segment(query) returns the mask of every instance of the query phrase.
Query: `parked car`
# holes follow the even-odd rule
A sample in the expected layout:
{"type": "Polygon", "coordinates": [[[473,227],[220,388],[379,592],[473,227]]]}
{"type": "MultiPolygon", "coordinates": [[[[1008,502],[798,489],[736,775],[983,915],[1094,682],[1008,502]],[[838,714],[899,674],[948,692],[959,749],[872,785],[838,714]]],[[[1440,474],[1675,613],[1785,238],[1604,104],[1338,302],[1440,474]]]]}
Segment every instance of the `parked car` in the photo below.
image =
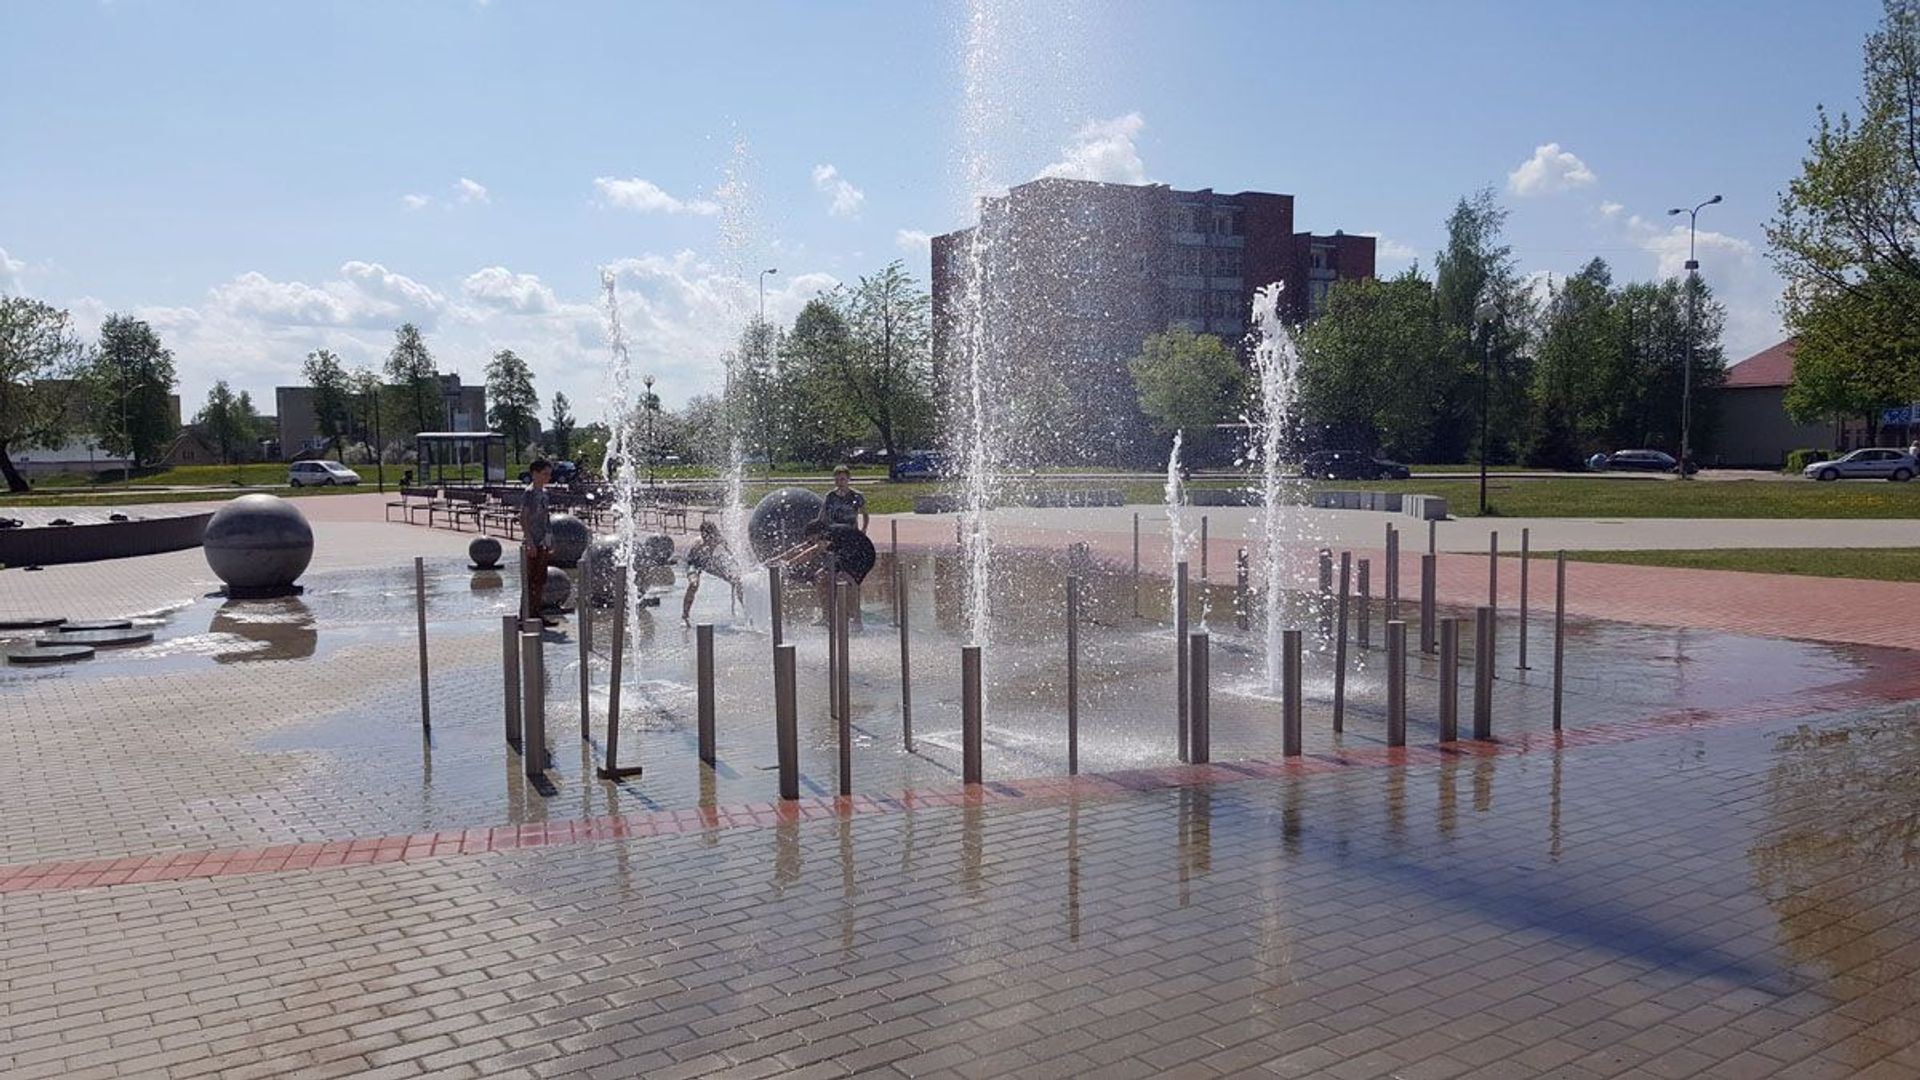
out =
{"type": "Polygon", "coordinates": [[[1303,476],[1316,479],[1345,480],[1369,480],[1406,479],[1410,477],[1410,471],[1406,465],[1357,451],[1318,451],[1308,455],[1301,461],[1301,472],[1303,476]]]}
{"type": "Polygon", "coordinates": [[[889,479],[896,481],[933,480],[948,476],[948,460],[946,454],[936,451],[913,451],[904,453],[889,466],[889,479]]]}
{"type": "MultiPolygon", "coordinates": [[[[1629,471],[1675,473],[1679,471],[1679,462],[1672,456],[1662,451],[1650,449],[1634,449],[1617,451],[1605,456],[1604,463],[1599,466],[1600,471],[1629,471]]],[[[1689,461],[1687,468],[1688,476],[1698,472],[1698,463],[1689,461]]]]}
{"type": "Polygon", "coordinates": [[[308,460],[293,462],[289,467],[288,485],[292,487],[315,486],[356,485],[362,480],[356,471],[337,462],[320,460],[308,460]]]}
{"type": "MultiPolygon", "coordinates": [[[[553,461],[549,483],[556,486],[569,486],[579,479],[579,470],[575,461],[553,461]]],[[[530,482],[530,473],[523,469],[519,474],[519,482],[523,484],[530,482]]]]}
{"type": "Polygon", "coordinates": [[[1887,448],[1860,448],[1834,460],[1809,464],[1803,470],[1804,476],[1821,481],[1833,481],[1843,479],[1883,479],[1899,482],[1911,480],[1920,468],[1912,455],[1903,450],[1887,448]]]}

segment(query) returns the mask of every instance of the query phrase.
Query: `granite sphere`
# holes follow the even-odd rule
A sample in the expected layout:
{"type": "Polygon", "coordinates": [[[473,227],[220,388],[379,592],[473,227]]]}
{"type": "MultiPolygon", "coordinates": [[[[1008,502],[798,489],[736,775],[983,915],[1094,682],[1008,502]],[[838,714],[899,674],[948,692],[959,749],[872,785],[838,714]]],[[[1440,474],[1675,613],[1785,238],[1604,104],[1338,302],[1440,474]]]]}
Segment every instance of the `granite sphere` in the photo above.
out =
{"type": "Polygon", "coordinates": [[[232,500],[210,518],[203,535],[203,551],[211,569],[226,584],[231,594],[287,592],[309,564],[313,553],[313,533],[309,524],[294,504],[270,494],[249,494],[232,500]]]}
{"type": "Polygon", "coordinates": [[[817,494],[804,488],[788,487],[775,490],[761,499],[752,512],[748,525],[749,538],[757,561],[764,562],[803,541],[805,525],[819,516],[824,500],[817,494]]]}
{"type": "Polygon", "coordinates": [[[568,513],[554,513],[549,515],[549,542],[552,547],[551,565],[569,569],[577,566],[592,539],[591,533],[585,523],[568,513]]]}
{"type": "Polygon", "coordinates": [[[473,538],[469,544],[468,553],[471,564],[477,569],[491,569],[496,567],[502,555],[502,546],[498,539],[486,536],[473,538]]]}
{"type": "MultiPolygon", "coordinates": [[[[589,592],[593,605],[605,607],[612,603],[624,566],[618,541],[609,537],[594,540],[591,547],[589,592]]],[[[642,587],[646,587],[650,570],[663,567],[674,555],[673,537],[662,534],[653,534],[638,538],[636,553],[642,587]]]]}
{"type": "Polygon", "coordinates": [[[547,575],[542,596],[543,609],[553,610],[564,609],[572,595],[572,581],[568,574],[551,572],[547,575]]]}

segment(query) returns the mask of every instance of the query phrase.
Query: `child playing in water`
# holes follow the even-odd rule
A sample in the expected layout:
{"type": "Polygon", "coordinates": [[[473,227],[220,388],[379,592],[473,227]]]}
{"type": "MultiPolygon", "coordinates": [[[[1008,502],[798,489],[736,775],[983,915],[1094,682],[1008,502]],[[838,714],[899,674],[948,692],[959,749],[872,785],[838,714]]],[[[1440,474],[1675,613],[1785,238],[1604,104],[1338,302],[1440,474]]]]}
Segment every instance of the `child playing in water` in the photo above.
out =
{"type": "Polygon", "coordinates": [[[731,585],[736,600],[742,597],[742,588],[737,564],[718,527],[710,520],[700,526],[700,539],[688,552],[685,559],[688,581],[682,607],[682,623],[690,626],[690,611],[699,588],[702,574],[710,573],[731,585]]]}
{"type": "MultiPolygon", "coordinates": [[[[817,573],[814,578],[823,614],[827,606],[829,592],[836,580],[850,583],[852,587],[848,615],[852,632],[863,632],[864,627],[860,603],[860,586],[877,561],[877,554],[871,540],[856,526],[849,524],[828,524],[815,520],[805,525],[805,542],[770,561],[799,565],[830,558],[834,573],[817,573]]],[[[824,613],[815,625],[825,625],[824,613]]]]}

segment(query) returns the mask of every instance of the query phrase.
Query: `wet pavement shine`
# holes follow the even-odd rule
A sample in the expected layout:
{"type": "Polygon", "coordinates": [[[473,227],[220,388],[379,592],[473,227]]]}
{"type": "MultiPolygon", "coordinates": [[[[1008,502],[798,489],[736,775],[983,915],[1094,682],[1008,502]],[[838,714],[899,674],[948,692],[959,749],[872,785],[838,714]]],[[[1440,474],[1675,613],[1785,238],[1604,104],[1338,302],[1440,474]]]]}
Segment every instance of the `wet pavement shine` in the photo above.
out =
{"type": "Polygon", "coordinates": [[[1570,628],[1565,733],[1550,730],[1549,622],[1535,613],[1531,672],[1514,669],[1514,623],[1503,623],[1494,742],[1436,745],[1433,661],[1411,661],[1409,748],[1385,747],[1383,656],[1355,667],[1345,733],[1330,731],[1328,652],[1310,654],[1305,757],[1284,762],[1258,644],[1233,629],[1230,596],[1214,592],[1213,766],[1176,764],[1163,583],[1134,618],[1129,584],[1093,575],[1083,639],[1081,778],[1066,779],[1054,562],[1013,562],[989,665],[986,788],[959,784],[956,620],[938,559],[906,562],[914,632],[914,753],[904,747],[887,564],[869,581],[866,634],[854,641],[854,801],[832,798],[838,749],[825,701],[824,636],[793,608],[801,676],[803,801],[776,807],[767,637],[705,589],[697,616],[718,623],[719,766],[701,767],[694,752],[691,635],[661,609],[636,624],[621,755],[647,771],[618,785],[591,778],[605,726],[606,622],[581,739],[572,623],[549,635],[549,727],[556,768],[536,787],[503,745],[499,627],[516,582],[478,579],[452,557],[428,563],[433,735],[420,734],[410,566],[321,570],[301,598],[240,606],[192,592],[137,619],[156,639],[71,668],[0,668],[8,827],[0,841],[0,1072],[7,1076],[1217,1076],[1920,1077],[1920,762],[1912,653],[1582,620],[1570,628]]]}

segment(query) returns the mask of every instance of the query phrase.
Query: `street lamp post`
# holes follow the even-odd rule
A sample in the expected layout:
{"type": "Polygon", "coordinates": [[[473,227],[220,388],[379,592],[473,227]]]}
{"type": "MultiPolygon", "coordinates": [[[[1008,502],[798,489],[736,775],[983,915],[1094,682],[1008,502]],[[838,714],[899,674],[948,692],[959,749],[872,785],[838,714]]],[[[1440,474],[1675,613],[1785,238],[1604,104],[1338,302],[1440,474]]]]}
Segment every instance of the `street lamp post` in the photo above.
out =
{"type": "Polygon", "coordinates": [[[1687,479],[1690,459],[1690,408],[1691,376],[1694,360],[1697,314],[1698,262],[1695,256],[1695,237],[1697,229],[1697,215],[1704,207],[1720,203],[1723,197],[1717,194],[1691,208],[1673,208],[1668,211],[1670,216],[1686,213],[1689,217],[1689,256],[1685,266],[1688,273],[1688,322],[1684,363],[1679,475],[1682,480],[1687,479]]]}
{"type": "Polygon", "coordinates": [[[765,291],[764,284],[766,276],[778,274],[778,268],[770,268],[761,271],[758,278],[759,292],[759,323],[765,324],[765,291]]]}
{"type": "MultiPolygon", "coordinates": [[[[762,368],[762,378],[768,378],[771,365],[770,358],[763,353],[766,345],[765,292],[764,284],[766,276],[779,273],[777,268],[768,268],[760,272],[758,280],[759,286],[759,312],[754,334],[756,351],[763,351],[755,359],[762,368]]],[[[774,472],[774,449],[771,442],[771,424],[770,409],[762,407],[763,438],[767,458],[768,476],[774,472]]]]}
{"type": "Polygon", "coordinates": [[[1491,300],[1482,300],[1475,310],[1475,322],[1480,334],[1481,380],[1479,410],[1479,513],[1483,518],[1488,512],[1487,489],[1487,457],[1489,433],[1489,397],[1491,342],[1491,327],[1499,311],[1491,300]]]}
{"type": "Polygon", "coordinates": [[[653,374],[649,373],[643,377],[645,393],[642,404],[647,420],[645,453],[647,457],[649,487],[655,483],[655,463],[657,455],[654,440],[654,416],[655,410],[652,390],[655,380],[653,374]]]}

